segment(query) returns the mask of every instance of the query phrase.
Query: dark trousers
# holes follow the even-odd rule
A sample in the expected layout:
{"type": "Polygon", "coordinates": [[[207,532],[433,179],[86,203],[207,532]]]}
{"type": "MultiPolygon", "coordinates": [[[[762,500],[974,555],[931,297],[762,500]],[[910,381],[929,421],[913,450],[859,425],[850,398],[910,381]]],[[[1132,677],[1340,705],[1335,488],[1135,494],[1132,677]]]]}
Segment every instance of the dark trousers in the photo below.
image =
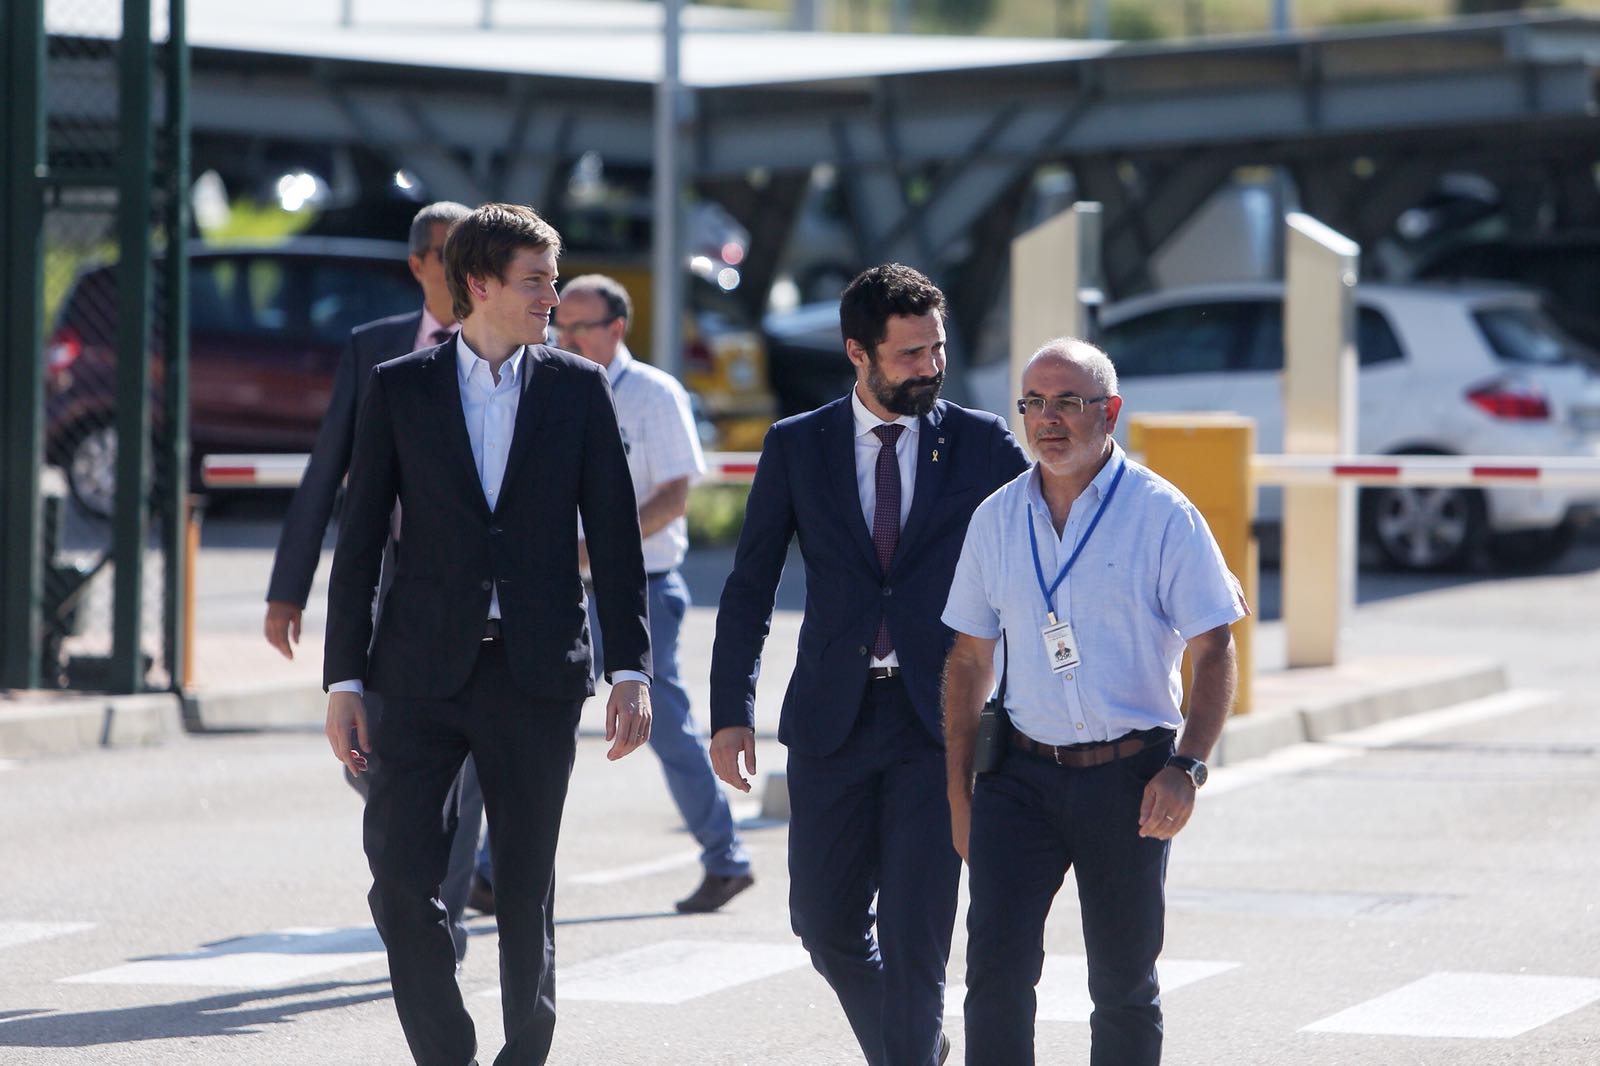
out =
{"type": "Polygon", "coordinates": [[[1131,757],[1090,769],[1065,769],[1040,756],[1011,750],[998,770],[978,777],[974,798],[969,854],[968,964],[965,1009],[967,1066],[1032,1066],[1037,986],[1044,961],[1043,934],[1048,911],[1069,867],[1076,871],[1091,1000],[1092,1066],[1154,1066],[1160,1061],[1163,1027],[1155,964],[1163,943],[1165,875],[1169,843],[1138,836],[1138,820],[1144,785],[1161,769],[1173,748],[1161,743],[1131,757]]]}
{"type": "Polygon", "coordinates": [[[385,768],[373,781],[365,816],[365,847],[375,882],[368,899],[387,949],[396,1008],[415,1061],[423,1066],[466,1066],[476,1052],[475,1031],[454,976],[454,955],[446,911],[438,897],[456,827],[454,806],[447,802],[468,753],[475,761],[491,833],[506,1045],[494,1062],[499,1066],[543,1064],[550,1049],[555,1019],[553,952],[554,860],[562,811],[573,762],[581,701],[536,701],[519,691],[509,673],[503,643],[486,641],[467,687],[450,700],[426,701],[389,697],[373,745],[385,768]]]}
{"type": "Polygon", "coordinates": [[[822,758],[790,752],[787,769],[791,811],[789,846],[791,922],[817,969],[831,985],[871,1066],[934,1066],[942,1025],[944,982],[956,907],[960,862],[951,842],[943,750],[917,718],[901,681],[869,681],[856,726],[840,749],[822,758]]]}

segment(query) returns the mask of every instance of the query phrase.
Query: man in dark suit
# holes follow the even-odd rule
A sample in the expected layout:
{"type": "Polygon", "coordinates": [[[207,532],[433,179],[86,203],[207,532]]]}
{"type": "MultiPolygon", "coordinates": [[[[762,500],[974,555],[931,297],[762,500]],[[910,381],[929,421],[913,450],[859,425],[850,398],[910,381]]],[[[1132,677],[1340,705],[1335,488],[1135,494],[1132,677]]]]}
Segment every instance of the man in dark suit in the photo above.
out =
{"type": "MultiPolygon", "coordinates": [[[[408,237],[408,264],[423,293],[423,306],[419,310],[366,323],[353,329],[336,367],[334,388],[306,469],[285,516],[268,589],[264,633],[268,642],[290,660],[301,635],[301,622],[337,493],[349,467],[358,406],[376,364],[439,343],[453,334],[457,324],[444,274],[443,247],[450,226],[470,212],[463,204],[441,200],[423,207],[413,218],[408,237]]],[[[457,960],[464,958],[469,939],[462,915],[474,887],[474,859],[482,818],[482,796],[470,758],[463,768],[461,786],[454,795],[459,803],[459,828],[440,895],[448,909],[457,960]]],[[[392,577],[394,544],[389,545],[380,597],[392,577]]],[[[366,703],[369,716],[381,714],[381,698],[374,694],[366,703]]],[[[350,783],[365,797],[368,778],[351,775],[350,783]]]]}
{"type": "Polygon", "coordinates": [[[933,1066],[950,1048],[941,1028],[944,978],[955,912],[960,863],[949,839],[939,688],[942,664],[954,635],[939,620],[969,519],[981,501],[1028,466],[1002,419],[938,400],[946,358],[942,293],[910,267],[894,264],[872,268],[854,280],[841,298],[841,331],[857,380],[850,396],[776,424],[765,439],[732,571],[722,592],[711,674],[712,762],[720,778],[748,792],[738,761],[755,773],[754,694],[761,652],[789,542],[797,534],[806,572],[806,601],[796,664],[783,705],[779,738],[788,748],[790,903],[792,927],[837,995],[871,1066],[933,1066]]]}
{"type": "Polygon", "coordinates": [[[542,344],[556,295],[557,232],[528,207],[487,203],[452,228],[445,250],[446,273],[461,330],[454,339],[376,367],[358,421],[347,496],[331,575],[324,675],[330,693],[326,733],[338,759],[359,774],[371,750],[384,766],[371,783],[363,840],[375,882],[368,900],[388,953],[396,1007],[414,1058],[426,1066],[460,1066],[474,1060],[476,1035],[453,974],[448,929],[437,893],[455,826],[447,800],[464,758],[473,756],[482,785],[494,860],[506,1043],[497,1064],[544,1063],[554,1029],[553,916],[554,858],[582,703],[595,690],[576,535],[581,516],[605,643],[605,674],[613,683],[607,709],[608,758],[621,758],[648,739],[650,658],[644,570],[636,506],[608,383],[597,365],[542,344]],[[403,507],[404,533],[394,581],[374,627],[370,606],[395,501],[403,507]],[[384,694],[385,713],[369,730],[360,695],[365,686],[384,694]]]}

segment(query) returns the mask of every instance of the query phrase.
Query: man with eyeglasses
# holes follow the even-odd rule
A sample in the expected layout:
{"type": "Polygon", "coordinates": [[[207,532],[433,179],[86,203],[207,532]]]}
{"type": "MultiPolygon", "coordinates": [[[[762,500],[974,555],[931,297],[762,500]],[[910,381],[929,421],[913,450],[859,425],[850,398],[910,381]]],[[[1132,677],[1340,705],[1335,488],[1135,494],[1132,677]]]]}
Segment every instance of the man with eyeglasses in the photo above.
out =
{"type": "Polygon", "coordinates": [[[1160,1061],[1163,1025],[1155,966],[1164,932],[1164,880],[1171,840],[1187,823],[1234,697],[1237,667],[1230,626],[1249,611],[1201,515],[1173,486],[1127,456],[1111,437],[1122,409],[1114,366],[1103,352],[1084,341],[1062,337],[1043,346],[1026,366],[1018,406],[1036,465],[982,503],[970,523],[942,620],[957,633],[946,667],[944,698],[949,799],[955,847],[969,863],[966,1043],[968,1066],[1032,1066],[1036,986],[1044,963],[1045,920],[1068,869],[1075,869],[1088,971],[1093,1066],[1153,1066],[1160,1061]],[[1184,650],[1194,664],[1187,725],[1180,710],[1184,650]],[[1001,674],[997,711],[982,709],[1001,674]],[[980,750],[980,714],[990,716],[980,750]]]}
{"type": "MultiPolygon", "coordinates": [[[[734,824],[728,801],[709,763],[705,742],[696,727],[677,663],[679,632],[690,601],[688,589],[678,570],[688,549],[686,514],[690,483],[705,474],[705,466],[686,391],[675,378],[633,357],[624,340],[633,314],[627,289],[610,276],[592,274],[575,277],[564,286],[556,323],[562,345],[605,368],[612,390],[638,508],[648,586],[649,622],[654,671],[652,680],[653,722],[648,744],[659,758],[674,803],[700,847],[703,875],[699,887],[675,905],[682,914],[714,912],[754,884],[749,857],[734,824]]],[[[602,662],[603,635],[591,591],[588,614],[596,664],[602,662]]],[[[580,561],[587,575],[585,543],[579,540],[580,561]]]]}
{"type": "MultiPolygon", "coordinates": [[[[335,500],[349,468],[358,411],[377,364],[444,342],[459,328],[445,276],[442,252],[450,226],[471,212],[466,206],[449,200],[427,204],[415,214],[408,233],[408,264],[423,293],[421,309],[358,325],[353,329],[336,366],[333,391],[303,476],[284,518],[268,588],[264,636],[285,658],[292,659],[301,634],[302,619],[335,500]]],[[[474,880],[474,857],[482,824],[482,797],[471,758],[463,765],[458,788],[460,820],[441,897],[447,909],[458,965],[464,957],[469,940],[462,916],[469,900],[476,909],[492,913],[492,900],[474,880]]],[[[386,549],[378,599],[380,605],[393,579],[400,532],[398,510],[392,523],[393,537],[386,549]]],[[[347,781],[365,798],[368,794],[368,777],[381,769],[374,759],[366,775],[345,774],[347,781]]],[[[367,697],[366,711],[373,722],[382,711],[381,697],[374,692],[367,697]]]]}
{"type": "Polygon", "coordinates": [[[981,500],[1024,468],[1026,460],[1003,420],[938,399],[946,365],[943,293],[915,269],[893,263],[867,270],[849,285],[840,303],[841,334],[856,380],[848,396],[775,425],[765,439],[733,568],[721,597],[712,662],[712,762],[722,780],[748,792],[738,761],[755,773],[754,699],[761,654],[790,540],[797,537],[806,572],[806,602],[794,672],[784,700],[778,738],[788,749],[790,908],[792,928],[835,993],[870,1066],[931,1066],[945,1061],[951,1046],[942,1030],[944,983],[957,900],[961,861],[952,847],[939,710],[939,674],[953,634],[938,621],[968,519],[981,500]]]}

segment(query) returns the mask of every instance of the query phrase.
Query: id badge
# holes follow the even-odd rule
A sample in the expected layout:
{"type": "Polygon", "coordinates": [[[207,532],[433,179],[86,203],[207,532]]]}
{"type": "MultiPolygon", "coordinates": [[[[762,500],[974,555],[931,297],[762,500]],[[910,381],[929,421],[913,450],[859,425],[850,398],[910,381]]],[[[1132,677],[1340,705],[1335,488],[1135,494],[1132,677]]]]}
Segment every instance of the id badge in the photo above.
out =
{"type": "Polygon", "coordinates": [[[1046,625],[1041,628],[1045,649],[1052,673],[1059,674],[1080,664],[1078,647],[1069,622],[1063,620],[1055,623],[1046,625]]]}

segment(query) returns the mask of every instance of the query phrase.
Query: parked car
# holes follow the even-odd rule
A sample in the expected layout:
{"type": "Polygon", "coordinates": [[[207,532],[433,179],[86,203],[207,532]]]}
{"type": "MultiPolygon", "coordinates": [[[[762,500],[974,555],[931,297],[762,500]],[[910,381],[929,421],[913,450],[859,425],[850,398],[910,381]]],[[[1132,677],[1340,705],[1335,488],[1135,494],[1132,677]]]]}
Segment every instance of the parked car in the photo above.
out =
{"type": "MultiPolygon", "coordinates": [[[[1600,456],[1600,381],[1584,366],[1589,354],[1548,317],[1534,292],[1508,287],[1363,286],[1357,289],[1358,449],[1363,454],[1460,454],[1546,456],[1600,456]]],[[[1282,284],[1241,283],[1172,290],[1106,307],[1098,340],[1118,366],[1121,391],[1131,412],[1232,410],[1255,418],[1258,451],[1281,452],[1283,433],[1281,378],[1283,362],[1282,284]]],[[[1361,495],[1361,529],[1391,564],[1411,570],[1459,568],[1485,549],[1502,562],[1528,565],[1551,559],[1566,548],[1574,523],[1600,512],[1600,489],[1398,487],[1365,489],[1361,495]]],[[[1263,492],[1260,517],[1270,523],[1280,516],[1279,492],[1263,492]]]]}
{"type": "MultiPolygon", "coordinates": [[[[310,450],[330,398],[337,358],[353,325],[418,308],[421,293],[407,266],[405,245],[355,238],[301,238],[265,247],[196,247],[190,251],[190,440],[194,471],[209,453],[304,453],[310,450]]],[[[116,278],[113,266],[96,264],[82,271],[65,298],[46,347],[46,461],[64,468],[72,496],[86,512],[104,517],[112,512],[116,481],[116,278]]],[[[766,381],[765,351],[757,328],[735,317],[739,306],[713,283],[691,276],[682,375],[704,417],[713,426],[715,446],[758,448],[775,409],[766,381]]],[[[607,266],[575,257],[562,263],[565,275],[607,266]]],[[[155,380],[161,380],[163,365],[159,342],[154,356],[155,380]]],[[[635,323],[635,337],[648,324],[635,323]]],[[[162,417],[157,398],[153,417],[162,417]]]]}
{"type": "MultiPolygon", "coordinates": [[[[193,248],[190,254],[190,438],[193,463],[212,452],[293,453],[310,451],[329,400],[337,358],[353,325],[417,308],[420,292],[408,269],[404,244],[341,238],[302,238],[270,247],[193,248]]],[[[116,274],[113,266],[96,264],[81,273],[65,297],[46,348],[46,459],[65,468],[70,493],[84,510],[102,516],[111,514],[116,482],[116,274]]],[[[154,354],[155,380],[161,380],[163,361],[159,346],[154,354]]],[[[159,399],[152,408],[158,423],[161,416],[159,399]]]]}
{"type": "Polygon", "coordinates": [[[1589,230],[1472,241],[1454,244],[1437,250],[1415,267],[1414,277],[1419,280],[1509,281],[1538,290],[1547,297],[1546,310],[1566,331],[1584,343],[1590,352],[1600,352],[1600,232],[1589,230]]]}

